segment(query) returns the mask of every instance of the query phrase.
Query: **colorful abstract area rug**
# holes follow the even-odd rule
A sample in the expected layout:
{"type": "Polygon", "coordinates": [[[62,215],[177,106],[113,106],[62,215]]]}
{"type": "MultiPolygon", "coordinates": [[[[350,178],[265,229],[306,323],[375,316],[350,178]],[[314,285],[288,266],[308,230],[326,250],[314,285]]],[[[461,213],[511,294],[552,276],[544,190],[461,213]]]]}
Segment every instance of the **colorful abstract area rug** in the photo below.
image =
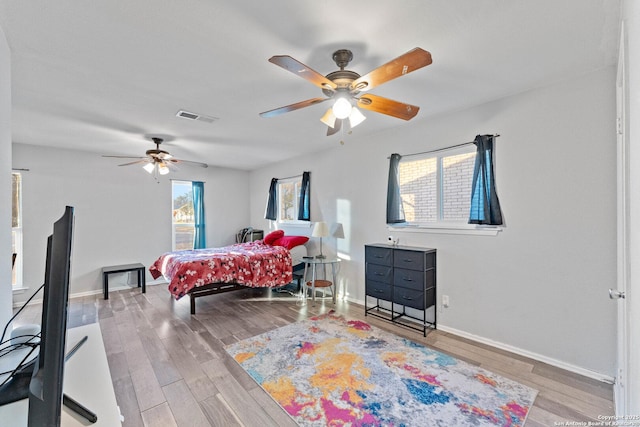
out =
{"type": "Polygon", "coordinates": [[[381,330],[362,321],[346,319],[333,313],[323,315],[282,327],[258,336],[229,345],[226,350],[291,416],[300,426],[439,426],[444,427],[475,426],[522,426],[538,391],[518,383],[403,338],[381,330]]]}

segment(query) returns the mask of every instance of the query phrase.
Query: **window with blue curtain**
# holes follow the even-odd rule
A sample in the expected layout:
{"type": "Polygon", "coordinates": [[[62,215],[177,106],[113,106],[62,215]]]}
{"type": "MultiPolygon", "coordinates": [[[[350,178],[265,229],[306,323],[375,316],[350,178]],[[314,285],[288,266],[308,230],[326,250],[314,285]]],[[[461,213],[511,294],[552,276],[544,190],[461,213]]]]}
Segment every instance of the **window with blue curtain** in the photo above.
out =
{"type": "Polygon", "coordinates": [[[472,185],[470,215],[469,224],[498,225],[503,225],[503,219],[499,201],[496,191],[495,186],[493,159],[493,150],[494,136],[490,135],[477,135],[474,142],[477,148],[472,185]]]}
{"type": "Polygon", "coordinates": [[[310,221],[310,172],[305,171],[303,173],[299,199],[298,220],[310,221]]]}
{"type": "Polygon", "coordinates": [[[194,249],[201,249],[206,248],[205,214],[204,205],[204,182],[194,181],[192,183],[194,211],[194,249]]]}

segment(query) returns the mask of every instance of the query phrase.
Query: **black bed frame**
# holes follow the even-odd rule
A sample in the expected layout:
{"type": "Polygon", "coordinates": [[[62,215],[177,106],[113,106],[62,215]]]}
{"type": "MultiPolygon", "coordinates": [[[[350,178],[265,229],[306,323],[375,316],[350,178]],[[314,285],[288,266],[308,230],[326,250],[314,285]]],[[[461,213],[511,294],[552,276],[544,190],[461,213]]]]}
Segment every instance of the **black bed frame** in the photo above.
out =
{"type": "Polygon", "coordinates": [[[233,283],[214,283],[194,288],[188,293],[190,300],[190,312],[192,315],[196,314],[195,303],[195,299],[199,297],[204,296],[228,292],[238,290],[246,287],[239,284],[233,283]]]}
{"type": "MultiPolygon", "coordinates": [[[[195,302],[196,298],[204,296],[223,293],[243,289],[247,289],[251,288],[235,283],[212,283],[191,289],[188,293],[190,300],[190,312],[192,316],[196,314],[195,302]]],[[[298,287],[300,287],[302,278],[303,280],[304,262],[293,267],[293,277],[297,279],[298,283],[298,287]]]]}

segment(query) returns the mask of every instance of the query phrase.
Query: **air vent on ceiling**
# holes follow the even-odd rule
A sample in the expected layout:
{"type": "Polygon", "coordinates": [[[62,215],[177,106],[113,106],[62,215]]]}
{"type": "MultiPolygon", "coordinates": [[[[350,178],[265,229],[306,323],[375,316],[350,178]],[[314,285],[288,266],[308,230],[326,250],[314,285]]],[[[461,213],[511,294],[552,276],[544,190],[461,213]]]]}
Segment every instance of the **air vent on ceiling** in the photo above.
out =
{"type": "Polygon", "coordinates": [[[202,121],[208,123],[212,123],[217,120],[218,120],[218,118],[199,114],[183,110],[179,110],[176,114],[177,117],[181,117],[186,119],[193,120],[202,121]]]}

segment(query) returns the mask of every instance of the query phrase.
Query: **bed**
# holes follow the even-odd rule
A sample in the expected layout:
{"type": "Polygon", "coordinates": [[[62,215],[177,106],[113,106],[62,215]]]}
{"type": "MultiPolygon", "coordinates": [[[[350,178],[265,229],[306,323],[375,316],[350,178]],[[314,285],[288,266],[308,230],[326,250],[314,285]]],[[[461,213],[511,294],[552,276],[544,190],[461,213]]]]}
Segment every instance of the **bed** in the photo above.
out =
{"type": "Polygon", "coordinates": [[[284,246],[266,244],[263,240],[235,244],[223,247],[170,252],[161,255],[148,269],[155,280],[162,276],[169,282],[169,290],[176,300],[189,294],[191,314],[195,314],[195,299],[202,296],[232,291],[248,287],[279,287],[293,282],[293,266],[302,262],[302,257],[306,255],[306,246],[298,245],[289,249],[284,246]]]}

